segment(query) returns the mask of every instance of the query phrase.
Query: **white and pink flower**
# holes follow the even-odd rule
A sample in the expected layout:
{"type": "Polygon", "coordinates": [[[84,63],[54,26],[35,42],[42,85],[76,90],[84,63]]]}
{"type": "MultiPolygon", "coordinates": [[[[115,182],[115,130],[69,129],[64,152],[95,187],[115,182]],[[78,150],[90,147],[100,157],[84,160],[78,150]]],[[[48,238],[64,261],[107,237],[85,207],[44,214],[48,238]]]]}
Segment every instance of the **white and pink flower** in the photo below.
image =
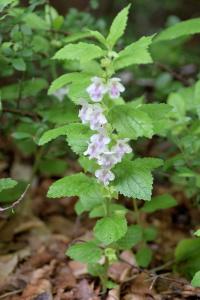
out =
{"type": "Polygon", "coordinates": [[[95,172],[95,176],[96,176],[98,180],[106,186],[108,186],[111,180],[112,182],[115,178],[115,176],[113,172],[112,172],[108,169],[100,169],[95,172]]]}
{"type": "Polygon", "coordinates": [[[100,102],[103,98],[104,95],[107,91],[106,85],[103,83],[103,79],[99,77],[94,77],[91,79],[92,83],[86,90],[88,93],[92,101],[96,102],[100,102]]]}
{"type": "Polygon", "coordinates": [[[104,114],[103,115],[103,110],[101,106],[97,104],[95,105],[93,105],[93,111],[90,117],[89,124],[90,122],[90,128],[93,130],[101,130],[106,123],[107,123],[107,120],[104,114]]]}
{"type": "Polygon", "coordinates": [[[125,87],[122,85],[121,80],[120,78],[115,77],[113,78],[112,78],[108,81],[107,86],[108,93],[111,99],[115,99],[119,98],[121,93],[125,91],[125,87]]]}
{"type": "Polygon", "coordinates": [[[84,155],[88,155],[89,157],[89,159],[98,158],[100,154],[105,153],[103,152],[107,151],[107,146],[110,142],[111,141],[109,137],[108,137],[102,133],[99,133],[92,136],[91,135],[89,146],[88,144],[88,148],[84,153],[84,155]]]}

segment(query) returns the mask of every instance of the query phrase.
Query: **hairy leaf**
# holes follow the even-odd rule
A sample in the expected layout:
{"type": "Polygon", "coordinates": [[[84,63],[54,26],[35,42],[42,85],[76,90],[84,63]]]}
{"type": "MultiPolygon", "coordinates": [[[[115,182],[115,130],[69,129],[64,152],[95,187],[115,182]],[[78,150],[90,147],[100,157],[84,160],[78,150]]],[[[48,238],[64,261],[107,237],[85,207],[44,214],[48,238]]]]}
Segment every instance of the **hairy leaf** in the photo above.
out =
{"type": "Polygon", "coordinates": [[[77,44],[68,44],[58,51],[56,53],[53,58],[55,59],[66,60],[79,60],[82,62],[90,61],[90,60],[101,57],[104,55],[104,51],[99,47],[93,44],[85,43],[81,42],[77,44]]]}
{"type": "Polygon", "coordinates": [[[117,241],[117,246],[121,249],[125,249],[123,250],[130,249],[136,245],[140,242],[142,241],[142,228],[138,225],[133,225],[129,226],[126,233],[124,237],[117,241]]]}
{"type": "Polygon", "coordinates": [[[125,161],[120,164],[117,165],[113,170],[116,176],[116,178],[114,182],[114,185],[118,192],[128,197],[132,197],[144,200],[151,200],[152,186],[153,182],[153,178],[149,169],[145,168],[142,164],[142,162],[140,165],[130,161],[125,161]]]}
{"type": "Polygon", "coordinates": [[[67,131],[68,125],[64,125],[66,126],[59,127],[46,131],[40,138],[38,143],[39,145],[43,145],[49,142],[50,141],[51,141],[62,135],[67,135],[67,131]]]}
{"type": "Polygon", "coordinates": [[[86,210],[89,210],[103,201],[103,189],[101,185],[93,178],[89,177],[82,173],[77,173],[79,174],[70,175],[58,180],[50,186],[48,193],[48,197],[53,198],[76,196],[80,197],[80,200],[83,206],[86,210]]]}
{"type": "Polygon", "coordinates": [[[119,13],[115,18],[112,23],[109,34],[107,38],[107,42],[111,49],[113,47],[119,38],[123,35],[126,28],[128,16],[129,8],[130,10],[130,5],[129,5],[122,10],[119,13]]]}
{"type": "Polygon", "coordinates": [[[84,263],[96,263],[100,260],[102,253],[101,249],[93,242],[91,241],[89,242],[77,243],[77,244],[70,246],[66,253],[70,258],[81,262],[84,263]]]}
{"type": "Polygon", "coordinates": [[[115,70],[118,70],[131,65],[136,64],[146,64],[151,63],[153,62],[150,54],[148,50],[149,47],[152,42],[153,35],[148,37],[143,37],[141,38],[137,41],[131,44],[124,49],[120,52],[118,57],[114,60],[114,66],[115,70]]]}
{"type": "Polygon", "coordinates": [[[111,123],[116,130],[117,130],[121,137],[128,137],[126,138],[136,139],[143,136],[146,137],[152,137],[153,133],[153,128],[152,121],[146,113],[137,109],[133,108],[131,105],[127,104],[123,104],[123,105],[114,106],[109,112],[108,117],[111,123]]]}
{"type": "Polygon", "coordinates": [[[79,123],[71,123],[73,124],[69,124],[66,128],[67,140],[69,145],[76,154],[82,154],[87,148],[89,139],[92,133],[92,132],[89,127],[83,124],[79,123]]]}
{"type": "Polygon", "coordinates": [[[127,224],[126,219],[124,215],[118,215],[110,217],[105,217],[97,221],[97,222],[94,228],[94,233],[97,239],[99,240],[106,245],[108,245],[118,240],[123,236],[124,236],[127,230],[127,224]]]}
{"type": "Polygon", "coordinates": [[[172,26],[164,30],[159,34],[158,34],[154,40],[156,42],[162,41],[175,39],[186,35],[192,35],[198,33],[200,33],[200,18],[195,18],[189,20],[183,21],[172,26]]]}

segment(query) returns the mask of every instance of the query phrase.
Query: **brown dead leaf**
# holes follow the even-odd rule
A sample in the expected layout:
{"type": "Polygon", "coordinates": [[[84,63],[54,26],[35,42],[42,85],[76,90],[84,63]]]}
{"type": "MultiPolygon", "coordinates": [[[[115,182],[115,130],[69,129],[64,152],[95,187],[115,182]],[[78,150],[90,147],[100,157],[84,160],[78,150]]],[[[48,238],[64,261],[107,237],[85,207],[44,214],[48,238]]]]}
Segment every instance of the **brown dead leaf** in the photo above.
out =
{"type": "Polygon", "coordinates": [[[118,262],[114,263],[110,266],[109,271],[108,273],[110,278],[115,281],[121,283],[125,281],[125,280],[128,276],[130,272],[131,268],[132,267],[128,264],[124,262],[118,262]]]}
{"type": "Polygon", "coordinates": [[[76,278],[81,276],[82,275],[87,274],[87,265],[79,262],[77,261],[70,261],[69,264],[70,269],[71,269],[73,274],[76,278]]]}
{"type": "Polygon", "coordinates": [[[77,287],[77,289],[76,293],[77,299],[86,300],[100,300],[100,299],[95,292],[94,288],[94,284],[92,282],[90,285],[86,279],[84,279],[80,281],[77,287]]]}
{"type": "Polygon", "coordinates": [[[0,286],[3,285],[8,276],[13,272],[17,265],[18,261],[18,256],[15,252],[15,254],[11,254],[2,256],[0,256],[0,286]]]}
{"type": "Polygon", "coordinates": [[[116,287],[118,288],[115,288],[111,290],[108,292],[108,296],[107,296],[106,300],[120,300],[120,287],[116,287]]]}

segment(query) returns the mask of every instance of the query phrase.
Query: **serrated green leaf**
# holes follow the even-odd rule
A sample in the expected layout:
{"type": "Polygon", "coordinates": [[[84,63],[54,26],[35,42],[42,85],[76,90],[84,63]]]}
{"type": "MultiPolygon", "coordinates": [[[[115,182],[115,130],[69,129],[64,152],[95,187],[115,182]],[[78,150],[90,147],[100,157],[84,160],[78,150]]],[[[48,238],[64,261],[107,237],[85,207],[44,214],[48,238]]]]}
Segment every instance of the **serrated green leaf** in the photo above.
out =
{"type": "Polygon", "coordinates": [[[169,114],[172,110],[172,106],[164,103],[154,103],[152,104],[143,104],[138,108],[141,110],[148,114],[148,115],[151,119],[153,124],[153,130],[155,134],[161,134],[167,129],[166,126],[167,122],[169,119],[169,114]]]}
{"type": "Polygon", "coordinates": [[[0,192],[6,189],[8,189],[12,188],[17,185],[17,181],[14,180],[10,178],[4,178],[0,179],[0,192]]]}
{"type": "Polygon", "coordinates": [[[198,287],[196,288],[200,287],[200,271],[199,271],[197,272],[196,272],[191,282],[191,285],[194,287],[198,287]]]}
{"type": "Polygon", "coordinates": [[[88,94],[86,90],[89,85],[91,82],[91,74],[84,74],[83,77],[81,73],[79,79],[78,76],[74,82],[73,80],[69,87],[68,96],[71,100],[74,103],[79,105],[82,99],[88,100],[89,101],[90,99],[88,94]]]}
{"type": "Polygon", "coordinates": [[[67,141],[72,150],[77,154],[82,154],[87,148],[89,139],[92,134],[92,132],[89,127],[83,124],[79,123],[74,123],[70,124],[66,127],[67,141]]]}
{"type": "Polygon", "coordinates": [[[68,84],[69,84],[75,81],[75,85],[76,84],[83,81],[87,79],[87,80],[91,78],[91,75],[90,75],[83,73],[74,72],[72,73],[65,74],[59,77],[51,83],[51,85],[48,91],[48,94],[52,94],[57,90],[68,84]]]}
{"type": "Polygon", "coordinates": [[[130,249],[136,245],[140,242],[142,241],[143,231],[143,229],[138,225],[133,225],[129,226],[126,233],[124,237],[117,241],[117,245],[120,249],[127,250],[125,249],[130,249]]]}
{"type": "Polygon", "coordinates": [[[150,37],[143,37],[141,38],[137,41],[131,44],[121,51],[118,56],[114,61],[114,66],[115,70],[118,70],[131,65],[138,64],[145,64],[152,63],[153,61],[150,54],[148,49],[152,41],[153,36],[148,36],[150,37]]]}
{"type": "Polygon", "coordinates": [[[167,209],[176,206],[177,204],[176,200],[169,194],[164,194],[166,195],[162,195],[154,197],[153,197],[151,201],[147,203],[145,203],[141,210],[141,211],[146,212],[152,213],[153,212],[158,211],[156,210],[167,209]]]}
{"type": "Polygon", "coordinates": [[[101,218],[103,219],[98,220],[94,228],[94,233],[96,238],[106,245],[108,245],[118,240],[123,236],[124,236],[127,230],[127,223],[126,219],[124,215],[116,215],[118,216],[107,217],[101,218]]]}
{"type": "Polygon", "coordinates": [[[143,136],[146,137],[152,137],[153,133],[153,128],[152,121],[146,113],[137,109],[133,108],[128,104],[125,104],[121,105],[115,106],[109,111],[108,115],[108,118],[111,123],[116,130],[117,130],[121,137],[124,137],[132,139],[136,139],[143,136]]]}
{"type": "Polygon", "coordinates": [[[142,166],[142,163],[139,167],[139,164],[134,164],[134,162],[129,161],[125,161],[120,164],[117,165],[113,170],[116,176],[116,178],[113,184],[118,192],[128,197],[132,197],[144,200],[151,200],[152,186],[153,182],[153,178],[151,174],[150,170],[142,166]]]}
{"type": "Polygon", "coordinates": [[[84,170],[86,172],[94,173],[99,167],[97,163],[94,159],[90,159],[87,157],[83,156],[78,159],[78,160],[81,166],[84,170]]]}
{"type": "Polygon", "coordinates": [[[86,210],[90,210],[91,209],[102,202],[104,197],[103,190],[102,186],[93,178],[89,177],[82,173],[77,173],[79,174],[70,175],[58,180],[51,185],[48,192],[47,196],[51,198],[55,198],[77,196],[79,197],[81,202],[83,206],[86,210]]]}
{"type": "Polygon", "coordinates": [[[128,16],[129,11],[130,7],[130,5],[124,8],[124,9],[120,11],[113,21],[110,28],[109,34],[106,40],[108,44],[110,47],[111,48],[113,47],[119,38],[123,35],[126,28],[128,16]]]}
{"type": "Polygon", "coordinates": [[[186,35],[192,35],[198,33],[200,33],[200,18],[196,18],[184,21],[183,21],[172,26],[162,31],[162,32],[158,34],[154,40],[154,42],[158,42],[163,41],[175,39],[186,35]]]}
{"type": "Polygon", "coordinates": [[[91,30],[88,32],[90,33],[92,37],[96,38],[98,41],[104,45],[106,45],[106,40],[102,34],[100,32],[91,30]]]}
{"type": "Polygon", "coordinates": [[[71,34],[68,36],[64,38],[63,37],[63,42],[65,43],[69,43],[76,42],[76,41],[90,37],[91,37],[91,35],[90,31],[86,31],[88,32],[82,32],[71,34]]]}
{"type": "Polygon", "coordinates": [[[149,157],[146,157],[142,158],[138,158],[134,160],[134,163],[136,167],[140,168],[140,167],[150,170],[152,170],[159,167],[163,165],[163,160],[158,158],[149,157]]]}
{"type": "Polygon", "coordinates": [[[40,138],[38,144],[39,146],[40,144],[40,146],[45,144],[48,143],[48,142],[53,140],[62,135],[67,135],[67,131],[68,125],[64,125],[66,126],[59,127],[49,130],[45,132],[44,133],[40,138]]]}
{"type": "Polygon", "coordinates": [[[83,263],[96,263],[101,259],[102,253],[101,249],[93,242],[85,242],[81,243],[78,243],[74,245],[70,246],[71,247],[67,250],[66,255],[67,255],[72,259],[79,261],[83,263]]]}
{"type": "Polygon", "coordinates": [[[80,60],[80,62],[84,62],[89,61],[93,59],[101,57],[104,55],[104,51],[99,47],[93,44],[85,43],[81,42],[77,44],[69,44],[64,47],[58,51],[56,53],[53,58],[55,59],[66,60],[80,60]]]}
{"type": "Polygon", "coordinates": [[[152,257],[152,253],[153,255],[151,248],[150,248],[147,246],[143,246],[136,254],[136,259],[139,266],[145,268],[150,264],[152,257]]]}

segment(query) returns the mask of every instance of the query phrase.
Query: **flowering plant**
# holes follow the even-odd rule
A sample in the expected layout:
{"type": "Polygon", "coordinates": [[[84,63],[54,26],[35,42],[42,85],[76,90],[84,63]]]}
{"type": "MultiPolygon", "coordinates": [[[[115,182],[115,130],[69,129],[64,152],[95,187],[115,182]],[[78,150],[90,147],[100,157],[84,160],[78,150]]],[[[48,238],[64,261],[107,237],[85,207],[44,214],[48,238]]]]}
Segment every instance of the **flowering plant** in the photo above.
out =
{"type": "MultiPolygon", "coordinates": [[[[114,74],[120,70],[131,65],[152,63],[152,59],[148,49],[154,36],[144,37],[126,47],[118,53],[112,50],[125,31],[130,6],[127,6],[117,15],[112,24],[107,39],[96,31],[89,31],[90,39],[96,40],[97,43],[85,42],[69,43],[55,54],[54,59],[78,61],[78,72],[64,74],[53,82],[49,90],[50,95],[66,85],[68,89],[68,96],[72,102],[79,106],[79,117],[81,122],[68,124],[45,132],[40,139],[40,146],[62,135],[67,136],[67,142],[75,153],[80,156],[79,160],[84,172],[73,174],[56,181],[49,189],[48,196],[53,198],[71,196],[78,196],[79,200],[76,204],[76,212],[80,214],[86,211],[91,218],[100,218],[93,229],[93,237],[92,241],[77,242],[68,248],[67,255],[72,258],[88,264],[88,271],[94,276],[99,276],[105,289],[113,285],[108,279],[108,267],[119,258],[121,250],[130,249],[137,245],[136,252],[137,263],[144,268],[150,263],[152,255],[152,249],[148,246],[147,242],[155,238],[156,233],[154,228],[147,228],[142,226],[136,199],[147,201],[151,201],[153,179],[151,171],[163,164],[158,158],[133,158],[132,147],[133,142],[140,137],[151,138],[153,134],[160,134],[166,117],[170,107],[166,104],[144,104],[139,101],[130,101],[126,103],[121,96],[125,89],[120,77],[114,74]],[[126,216],[128,210],[120,204],[115,203],[120,194],[126,197],[133,198],[134,213],[131,213],[133,218],[138,224],[128,226],[126,216]]],[[[140,210],[144,211],[152,211],[154,199],[150,202],[146,202],[140,210]]],[[[156,204],[157,209],[161,200],[157,199],[156,204]]]]}

